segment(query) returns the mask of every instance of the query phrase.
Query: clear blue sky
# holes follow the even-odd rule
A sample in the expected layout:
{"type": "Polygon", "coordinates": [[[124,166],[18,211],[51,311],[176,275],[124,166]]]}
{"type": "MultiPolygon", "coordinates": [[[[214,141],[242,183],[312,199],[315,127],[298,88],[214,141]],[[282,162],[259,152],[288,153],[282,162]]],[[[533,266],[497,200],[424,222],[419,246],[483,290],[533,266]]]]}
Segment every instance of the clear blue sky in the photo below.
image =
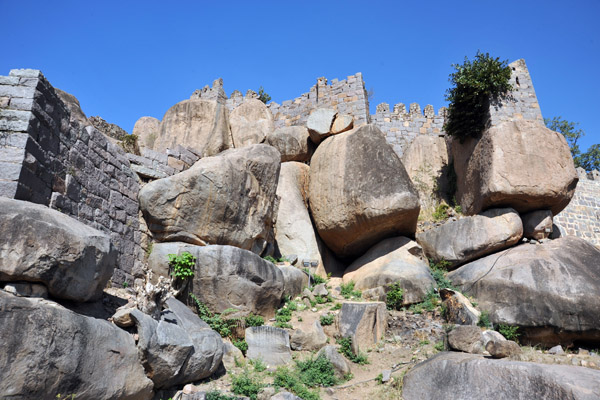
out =
{"type": "Polygon", "coordinates": [[[379,102],[433,104],[436,110],[445,104],[444,96],[452,63],[461,63],[465,56],[473,57],[478,49],[511,61],[522,58],[527,61],[544,117],[560,116],[579,123],[587,134],[581,143],[583,149],[600,141],[599,97],[600,93],[600,0],[546,1],[369,1],[279,1],[275,2],[247,1],[54,1],[0,0],[0,24],[2,31],[0,58],[0,75],[7,75],[11,68],[40,68],[53,85],[75,95],[87,115],[99,115],[131,132],[136,119],[146,115],[161,118],[169,107],[190,96],[193,91],[222,76],[228,96],[233,90],[257,89],[261,84],[277,103],[296,97],[308,90],[320,76],[342,79],[357,72],[362,72],[368,89],[374,89],[371,112],[379,102]]]}

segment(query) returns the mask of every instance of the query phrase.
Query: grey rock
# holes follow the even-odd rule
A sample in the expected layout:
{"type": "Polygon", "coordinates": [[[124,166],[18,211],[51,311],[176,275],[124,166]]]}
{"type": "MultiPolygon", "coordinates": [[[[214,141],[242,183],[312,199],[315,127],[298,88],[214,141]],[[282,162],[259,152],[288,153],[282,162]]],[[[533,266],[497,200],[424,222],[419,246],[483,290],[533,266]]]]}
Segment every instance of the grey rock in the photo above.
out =
{"type": "Polygon", "coordinates": [[[363,290],[381,287],[388,289],[390,285],[398,283],[403,290],[403,304],[413,304],[424,300],[426,295],[435,285],[435,281],[432,277],[428,263],[423,257],[415,254],[421,254],[421,249],[416,243],[408,238],[400,236],[383,240],[372,247],[363,255],[354,261],[345,271],[343,278],[343,283],[355,282],[355,288],[363,290]]]}
{"type": "Polygon", "coordinates": [[[485,359],[481,356],[461,353],[441,353],[415,366],[404,378],[403,398],[407,400],[436,399],[534,399],[557,400],[567,399],[580,400],[596,400],[600,391],[600,371],[587,368],[558,365],[551,365],[514,361],[485,359]]]}
{"type": "Polygon", "coordinates": [[[184,145],[193,149],[203,157],[213,156],[233,146],[229,124],[229,113],[227,107],[213,100],[201,99],[190,99],[176,104],[167,111],[163,117],[157,137],[154,142],[153,150],[164,153],[169,148],[174,148],[178,145],[184,145]]]}
{"type": "Polygon", "coordinates": [[[248,344],[247,358],[253,360],[260,359],[270,368],[290,363],[292,361],[289,336],[286,330],[269,326],[262,326],[258,327],[251,327],[246,329],[245,337],[248,344]]]}
{"type": "Polygon", "coordinates": [[[354,119],[351,115],[345,114],[337,114],[333,123],[330,130],[332,134],[336,134],[344,132],[349,130],[353,128],[354,119]]]}
{"type": "Polygon", "coordinates": [[[135,308],[123,308],[125,309],[120,309],[116,311],[112,317],[113,323],[119,327],[126,328],[134,326],[135,322],[131,315],[135,308]]]}
{"type": "Polygon", "coordinates": [[[382,383],[386,383],[390,381],[391,379],[391,370],[383,370],[382,373],[382,383]]]}
{"type": "Polygon", "coordinates": [[[477,300],[479,308],[489,313],[490,321],[495,324],[504,324],[521,327],[522,338],[528,342],[555,345],[559,343],[568,344],[575,340],[585,340],[596,341],[600,340],[600,322],[597,317],[600,312],[600,250],[582,239],[568,236],[538,245],[522,245],[488,256],[465,265],[448,274],[448,278],[465,293],[471,295],[477,300]]]}
{"type": "Polygon", "coordinates": [[[328,247],[339,257],[352,257],[360,255],[378,242],[386,238],[400,235],[413,236],[416,230],[416,223],[420,208],[418,195],[399,158],[387,142],[383,133],[375,125],[364,125],[352,131],[332,136],[324,141],[317,149],[311,160],[309,190],[310,209],[319,235],[328,247]]]}
{"type": "Polygon", "coordinates": [[[496,331],[490,330],[485,330],[481,332],[483,340],[482,342],[483,348],[485,348],[488,342],[492,341],[499,342],[504,341],[506,340],[503,335],[496,331]]]}
{"type": "Polygon", "coordinates": [[[307,288],[305,288],[302,293],[302,297],[308,299],[309,301],[313,303],[316,302],[316,299],[313,293],[307,288]]]}
{"type": "Polygon", "coordinates": [[[464,352],[478,354],[484,351],[482,334],[480,328],[476,326],[466,325],[456,325],[448,334],[448,344],[452,349],[464,352]]]}
{"type": "Polygon", "coordinates": [[[236,359],[239,361],[243,360],[244,358],[242,351],[238,348],[228,341],[223,341],[223,356],[222,361],[226,369],[229,369],[234,367],[236,363],[236,359]]]}
{"type": "Polygon", "coordinates": [[[181,241],[201,245],[208,243],[215,244],[232,245],[261,254],[270,240],[274,216],[275,196],[280,166],[280,155],[272,146],[258,144],[240,149],[229,150],[216,156],[201,159],[189,169],[171,177],[150,182],[141,189],[139,195],[140,207],[155,238],[161,241],[181,241]]]}
{"type": "Polygon", "coordinates": [[[449,269],[453,269],[464,263],[512,246],[520,240],[523,234],[523,226],[518,213],[509,208],[487,210],[480,215],[461,218],[456,221],[449,221],[438,227],[428,230],[417,235],[417,241],[423,248],[425,255],[437,262],[444,260],[450,263],[449,269]]]}
{"type": "Polygon", "coordinates": [[[337,112],[335,110],[327,108],[319,108],[310,113],[307,122],[307,126],[311,139],[315,144],[319,144],[322,140],[331,135],[331,129],[337,112]]]}
{"type": "Polygon", "coordinates": [[[220,313],[231,307],[241,311],[245,314],[252,313],[272,317],[281,300],[284,290],[284,277],[280,268],[249,251],[230,246],[211,245],[207,246],[197,246],[179,242],[155,244],[149,261],[149,265],[155,276],[168,276],[168,261],[167,254],[175,254],[179,255],[185,252],[192,254],[197,260],[192,280],[183,296],[186,303],[193,305],[193,300],[189,299],[188,292],[193,294],[212,311],[220,313]]]}
{"type": "Polygon", "coordinates": [[[548,350],[548,354],[554,354],[552,355],[559,354],[564,354],[564,351],[561,345],[556,345],[548,350]]]}
{"type": "Polygon", "coordinates": [[[299,295],[302,291],[304,287],[308,286],[308,276],[300,269],[290,265],[283,265],[278,267],[282,273],[283,277],[284,284],[283,293],[282,297],[287,297],[294,298],[299,295]]]}
{"type": "Polygon", "coordinates": [[[17,399],[54,399],[56,394],[75,394],[81,400],[116,399],[143,400],[152,398],[153,383],[146,376],[138,357],[138,351],[131,335],[106,321],[77,314],[53,302],[41,299],[21,298],[0,291],[0,308],[2,316],[0,327],[0,339],[3,349],[0,353],[0,392],[4,396],[17,399]]]}
{"type": "Polygon", "coordinates": [[[323,356],[330,361],[333,365],[335,372],[336,377],[340,379],[344,379],[347,375],[351,373],[351,367],[349,362],[340,354],[335,346],[331,345],[327,345],[320,350],[319,351],[316,356],[317,358],[323,356]]]}
{"type": "Polygon", "coordinates": [[[230,125],[233,142],[234,147],[239,148],[264,142],[266,138],[274,129],[273,117],[270,110],[261,100],[255,99],[246,99],[232,111],[229,118],[230,125]]]}
{"type": "Polygon", "coordinates": [[[57,211],[44,206],[23,201],[4,198],[0,198],[0,235],[3,239],[0,243],[0,281],[26,281],[44,284],[52,296],[82,302],[99,299],[114,270],[117,253],[110,241],[109,236],[57,211]]]}
{"type": "Polygon", "coordinates": [[[552,234],[553,220],[553,216],[551,210],[538,210],[521,215],[523,223],[524,237],[532,239],[540,240],[548,238],[552,234]]]}
{"type": "Polygon", "coordinates": [[[145,116],[137,120],[134,126],[132,134],[138,136],[138,144],[140,148],[153,149],[155,140],[158,136],[160,128],[160,121],[156,118],[145,116]]]}
{"type": "Polygon", "coordinates": [[[131,169],[139,176],[146,179],[161,179],[166,178],[170,175],[162,171],[144,166],[135,164],[131,164],[131,169]]]}
{"type": "Polygon", "coordinates": [[[314,287],[312,293],[313,291],[313,295],[318,296],[328,296],[329,293],[324,283],[322,283],[315,286],[314,287]]]}
{"type": "Polygon", "coordinates": [[[309,330],[305,331],[301,329],[297,329],[291,334],[290,345],[292,350],[303,351],[312,351],[321,349],[322,347],[326,345],[328,339],[324,332],[319,320],[316,320],[309,330]]]}
{"type": "Polygon", "coordinates": [[[520,346],[516,342],[508,340],[496,341],[492,340],[487,342],[485,348],[490,354],[494,358],[502,358],[511,357],[522,353],[520,346]]]}
{"type": "Polygon", "coordinates": [[[303,400],[303,399],[291,393],[286,391],[283,391],[278,393],[271,397],[271,400],[303,400]]]}
{"type": "Polygon", "coordinates": [[[444,311],[444,317],[448,323],[460,325],[477,325],[481,314],[478,310],[474,308],[469,300],[459,292],[445,288],[439,290],[440,296],[442,298],[444,311]]]}
{"type": "Polygon", "coordinates": [[[309,161],[314,150],[314,146],[312,142],[307,128],[303,126],[290,126],[276,129],[266,137],[266,143],[276,148],[281,154],[281,162],[295,161],[304,162],[309,161]]]}
{"type": "Polygon", "coordinates": [[[352,338],[352,351],[357,355],[378,343],[384,335],[387,327],[387,322],[388,314],[385,303],[381,302],[343,302],[338,319],[340,336],[352,338]]]}
{"type": "Polygon", "coordinates": [[[27,282],[13,282],[5,284],[3,289],[7,292],[17,296],[24,297],[31,297],[48,298],[48,289],[44,285],[27,282]]]}

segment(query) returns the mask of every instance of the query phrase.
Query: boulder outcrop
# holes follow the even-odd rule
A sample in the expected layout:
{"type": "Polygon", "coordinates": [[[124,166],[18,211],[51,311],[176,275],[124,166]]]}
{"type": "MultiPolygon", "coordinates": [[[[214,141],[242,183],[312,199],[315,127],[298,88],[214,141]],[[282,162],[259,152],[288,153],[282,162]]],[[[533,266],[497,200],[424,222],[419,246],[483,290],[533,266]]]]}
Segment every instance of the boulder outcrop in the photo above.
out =
{"type": "Polygon", "coordinates": [[[303,126],[291,126],[287,127],[282,127],[275,130],[267,136],[266,142],[277,149],[281,154],[281,162],[296,161],[304,162],[309,160],[314,150],[314,146],[312,142],[307,128],[303,126]]]}
{"type": "Polygon", "coordinates": [[[193,149],[203,157],[212,156],[233,147],[229,122],[229,113],[226,106],[221,104],[214,100],[198,99],[190,99],[177,103],[166,112],[162,120],[158,134],[154,143],[153,150],[163,152],[178,145],[182,144],[193,149]]]}
{"type": "Polygon", "coordinates": [[[352,339],[352,350],[356,355],[367,350],[379,342],[384,334],[387,326],[387,321],[388,315],[385,303],[381,302],[343,302],[341,310],[338,319],[339,330],[340,336],[352,339]]]}
{"type": "Polygon", "coordinates": [[[141,148],[154,149],[154,144],[158,136],[161,122],[157,119],[152,117],[145,116],[137,120],[134,126],[132,134],[138,136],[138,146],[141,148]]]}
{"type": "Polygon", "coordinates": [[[201,159],[189,169],[173,176],[151,182],[143,187],[139,192],[140,207],[155,238],[161,241],[182,241],[194,244],[213,244],[232,245],[261,254],[266,247],[271,235],[275,205],[275,196],[280,166],[280,154],[271,146],[260,144],[238,149],[232,149],[216,156],[201,159]]]}
{"type": "Polygon", "coordinates": [[[53,297],[83,302],[98,299],[111,276],[115,267],[117,255],[108,235],[84,224],[60,212],[38,204],[0,197],[0,273],[0,281],[24,281],[44,284],[53,297]]]}
{"type": "Polygon", "coordinates": [[[403,398],[407,400],[436,399],[535,399],[560,400],[564,399],[583,400],[597,399],[600,388],[600,371],[587,368],[559,365],[550,365],[525,362],[486,359],[482,356],[462,353],[446,353],[437,355],[417,365],[404,377],[403,398]]]}
{"type": "Polygon", "coordinates": [[[386,141],[382,132],[375,125],[365,125],[351,131],[332,136],[321,143],[311,160],[309,190],[310,209],[319,234],[327,246],[339,257],[353,257],[361,254],[373,245],[385,238],[399,235],[414,236],[417,219],[420,209],[418,196],[399,158],[386,141]]]}
{"type": "Polygon", "coordinates": [[[263,143],[274,129],[273,117],[270,110],[261,100],[255,99],[247,98],[230,113],[229,120],[234,147],[239,148],[254,144],[263,143]]]}
{"type": "Polygon", "coordinates": [[[472,215],[493,207],[512,207],[520,213],[541,209],[549,209],[555,215],[566,207],[573,195],[578,179],[570,151],[564,136],[545,127],[538,122],[525,120],[515,120],[494,126],[483,132],[480,138],[468,138],[462,144],[457,140],[453,141],[452,149],[457,180],[457,197],[465,213],[472,215]]]}
{"type": "Polygon", "coordinates": [[[2,348],[0,355],[0,392],[4,398],[21,398],[54,399],[57,394],[76,394],[78,399],[90,400],[107,399],[147,400],[152,398],[153,383],[146,376],[138,355],[138,351],[132,335],[105,321],[77,314],[53,302],[39,299],[19,298],[0,290],[0,308],[1,312],[0,337],[2,348]]]}
{"type": "Polygon", "coordinates": [[[525,341],[553,345],[560,343],[570,343],[574,340],[600,342],[600,323],[597,317],[600,313],[600,250],[582,239],[574,237],[566,237],[539,244],[525,244],[493,254],[467,264],[448,274],[448,278],[466,294],[472,296],[477,300],[479,308],[489,313],[490,321],[495,324],[518,325],[525,341]]]}
{"type": "Polygon", "coordinates": [[[355,282],[355,288],[362,290],[373,289],[377,287],[387,287],[398,282],[404,291],[403,298],[403,304],[409,304],[416,303],[424,300],[425,296],[430,289],[436,285],[431,273],[427,262],[421,255],[421,249],[417,243],[405,237],[394,237],[382,241],[374,246],[349,266],[345,272],[343,278],[344,283],[355,282]]]}
{"type": "Polygon", "coordinates": [[[324,139],[331,135],[331,129],[337,113],[335,110],[327,108],[319,108],[313,111],[312,111],[307,120],[307,126],[311,139],[315,144],[319,144],[324,139]]]}
{"type": "Polygon", "coordinates": [[[421,245],[426,256],[437,262],[444,260],[449,263],[448,268],[453,269],[466,262],[512,246],[518,242],[523,235],[523,225],[518,213],[508,207],[500,209],[491,209],[475,216],[461,218],[455,221],[448,221],[440,226],[418,234],[417,241],[421,245]]]}

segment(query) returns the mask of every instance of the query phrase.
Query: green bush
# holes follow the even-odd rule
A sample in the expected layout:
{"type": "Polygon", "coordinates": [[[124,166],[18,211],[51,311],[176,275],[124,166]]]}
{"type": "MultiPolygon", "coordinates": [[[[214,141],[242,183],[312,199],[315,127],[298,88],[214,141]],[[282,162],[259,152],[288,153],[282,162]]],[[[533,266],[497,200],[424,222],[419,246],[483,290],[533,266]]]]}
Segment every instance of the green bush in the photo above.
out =
{"type": "Polygon", "coordinates": [[[204,321],[214,330],[218,332],[223,338],[230,337],[232,333],[232,330],[236,324],[236,320],[224,320],[220,314],[211,312],[206,305],[197,298],[194,294],[190,294],[190,297],[194,302],[196,306],[196,310],[199,317],[204,321]]]}
{"type": "Polygon", "coordinates": [[[169,266],[171,270],[171,275],[175,278],[183,281],[194,276],[194,269],[196,261],[196,257],[189,252],[185,252],[180,255],[172,254],[168,254],[168,260],[169,266]]]}
{"type": "Polygon", "coordinates": [[[519,327],[517,326],[513,326],[502,324],[501,323],[498,327],[498,332],[504,336],[507,340],[511,340],[517,342],[518,342],[518,337],[521,335],[518,332],[519,327]]]}
{"type": "Polygon", "coordinates": [[[252,400],[256,400],[259,392],[262,388],[266,386],[265,384],[261,382],[258,378],[251,376],[246,369],[242,374],[238,375],[232,375],[232,392],[236,394],[249,397],[252,400]]]}
{"type": "Polygon", "coordinates": [[[342,304],[340,303],[335,303],[331,308],[330,310],[334,311],[336,310],[340,310],[342,308],[342,304]]]}
{"type": "Polygon", "coordinates": [[[480,317],[478,322],[478,326],[486,328],[491,327],[491,321],[490,321],[488,312],[484,311],[481,311],[480,317]]]}
{"type": "Polygon", "coordinates": [[[275,373],[274,385],[278,387],[283,387],[300,397],[304,400],[320,400],[319,392],[315,390],[311,391],[303,384],[298,376],[298,374],[291,371],[285,367],[279,367],[275,373]]]}
{"type": "Polygon", "coordinates": [[[223,394],[216,390],[212,390],[206,394],[206,400],[237,400],[237,397],[227,395],[223,394]]]}
{"type": "Polygon", "coordinates": [[[267,367],[261,359],[256,359],[254,360],[250,360],[250,364],[254,366],[255,371],[260,372],[266,371],[267,367]]]}
{"type": "Polygon", "coordinates": [[[434,347],[437,351],[441,352],[445,350],[445,346],[444,341],[439,341],[435,343],[434,347]]]}
{"type": "Polygon", "coordinates": [[[455,70],[450,76],[449,80],[453,86],[447,90],[445,97],[449,102],[448,115],[444,128],[448,134],[458,138],[462,141],[468,137],[475,137],[483,131],[488,115],[489,99],[504,95],[512,89],[510,82],[511,70],[507,62],[492,57],[487,53],[478,52],[472,62],[466,56],[463,65],[453,64],[452,66],[455,70]]]}
{"type": "Polygon", "coordinates": [[[457,290],[457,289],[446,276],[448,272],[447,269],[451,263],[443,259],[436,263],[433,259],[429,259],[429,264],[431,271],[433,277],[436,283],[439,288],[447,288],[453,290],[457,290]]]}
{"type": "Polygon", "coordinates": [[[327,313],[329,314],[323,315],[320,318],[320,324],[323,326],[332,325],[335,319],[335,316],[332,314],[327,313]]]}
{"type": "Polygon", "coordinates": [[[271,100],[271,96],[265,92],[262,86],[259,88],[258,95],[258,99],[264,103],[266,104],[271,100]]]}
{"type": "Polygon", "coordinates": [[[328,387],[336,385],[338,381],[335,376],[335,371],[332,363],[323,355],[321,355],[315,359],[311,358],[304,361],[298,361],[296,364],[300,379],[304,384],[310,387],[315,387],[319,386],[324,387],[328,387]]]}
{"type": "Polygon", "coordinates": [[[264,325],[264,320],[262,316],[258,316],[253,314],[251,314],[245,317],[245,323],[246,327],[255,327],[264,325]]]}
{"type": "Polygon", "coordinates": [[[390,286],[386,296],[386,305],[389,310],[400,310],[403,305],[403,297],[404,291],[399,282],[396,282],[390,286]]]}
{"type": "Polygon", "coordinates": [[[316,275],[312,274],[308,268],[303,268],[303,271],[309,276],[311,280],[313,285],[317,285],[323,283],[327,283],[327,279],[324,278],[318,275],[316,275]]]}
{"type": "Polygon", "coordinates": [[[410,311],[416,314],[421,314],[425,311],[432,312],[440,305],[441,301],[438,295],[432,287],[427,293],[424,300],[420,303],[414,304],[409,307],[409,311],[410,311]]]}
{"type": "Polygon", "coordinates": [[[348,299],[354,297],[359,298],[363,297],[361,291],[357,290],[354,289],[355,285],[355,281],[351,281],[346,284],[341,284],[341,294],[344,298],[348,299]]]}
{"type": "Polygon", "coordinates": [[[436,208],[432,216],[435,221],[442,221],[447,219],[448,217],[447,211],[450,208],[448,204],[444,203],[440,203],[436,208]]]}
{"type": "Polygon", "coordinates": [[[248,345],[246,341],[244,340],[236,340],[238,341],[233,341],[232,344],[236,347],[245,355],[247,350],[248,350],[248,345]]]}
{"type": "Polygon", "coordinates": [[[335,340],[340,346],[340,353],[342,354],[351,361],[363,365],[369,363],[366,355],[362,354],[355,354],[352,350],[352,339],[349,337],[342,337],[335,340]]]}

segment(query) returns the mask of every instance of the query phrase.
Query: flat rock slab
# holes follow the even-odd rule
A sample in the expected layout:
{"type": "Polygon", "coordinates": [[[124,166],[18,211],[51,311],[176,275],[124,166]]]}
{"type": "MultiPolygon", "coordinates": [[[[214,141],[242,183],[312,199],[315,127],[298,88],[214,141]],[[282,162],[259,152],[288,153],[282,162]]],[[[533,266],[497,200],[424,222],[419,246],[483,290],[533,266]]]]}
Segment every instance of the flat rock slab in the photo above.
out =
{"type": "Polygon", "coordinates": [[[343,302],[341,310],[338,318],[339,332],[342,337],[348,337],[352,339],[352,351],[357,355],[361,352],[365,352],[381,340],[384,336],[387,324],[388,313],[384,302],[343,302]]]}
{"type": "Polygon", "coordinates": [[[109,236],[66,215],[42,205],[0,197],[0,281],[25,281],[45,284],[51,296],[59,298],[82,302],[99,299],[105,286],[112,275],[116,263],[117,251],[111,244],[109,236]]]}
{"type": "Polygon", "coordinates": [[[0,290],[0,341],[2,348],[0,355],[0,391],[2,397],[18,399],[54,399],[56,394],[76,394],[77,399],[91,400],[114,399],[145,400],[153,397],[153,383],[147,378],[138,356],[138,351],[132,335],[106,321],[79,315],[51,301],[15,297],[0,290]]]}
{"type": "Polygon", "coordinates": [[[355,287],[360,290],[366,290],[381,287],[386,288],[395,283],[399,284],[404,291],[403,298],[403,304],[410,304],[423,301],[428,291],[436,285],[431,273],[428,263],[421,255],[421,248],[417,243],[405,237],[396,237],[383,240],[374,246],[349,266],[345,272],[343,278],[343,283],[355,282],[355,287]]]}
{"type": "Polygon", "coordinates": [[[315,144],[319,144],[322,140],[331,135],[331,129],[337,113],[335,110],[326,108],[320,108],[312,111],[307,120],[307,126],[311,139],[315,144]]]}
{"type": "Polygon", "coordinates": [[[160,179],[149,183],[140,190],[139,196],[141,209],[155,238],[160,241],[180,241],[202,245],[207,243],[214,244],[231,245],[252,251],[258,254],[262,253],[270,239],[274,216],[275,197],[280,167],[280,153],[269,145],[259,144],[237,149],[230,150],[213,157],[202,158],[188,170],[164,179],[160,179]]]}
{"type": "Polygon", "coordinates": [[[472,399],[523,400],[533,399],[556,400],[570,399],[577,400],[597,400],[600,392],[600,371],[587,368],[561,365],[551,365],[523,362],[487,359],[481,356],[462,353],[441,353],[417,365],[404,377],[403,398],[407,400],[437,399],[458,400],[472,399]]]}
{"type": "Polygon", "coordinates": [[[437,262],[444,260],[450,263],[449,269],[453,269],[464,263],[512,246],[518,242],[523,235],[523,226],[519,214],[511,208],[503,208],[501,209],[491,209],[475,216],[461,218],[455,221],[448,221],[440,226],[418,234],[417,241],[421,245],[426,256],[437,262]]]}
{"type": "Polygon", "coordinates": [[[327,246],[340,258],[348,258],[358,256],[383,239],[395,236],[414,236],[418,216],[420,208],[418,195],[398,156],[387,142],[383,133],[374,125],[365,125],[351,131],[335,135],[327,139],[318,147],[311,160],[309,190],[310,209],[319,234],[327,246]]]}
{"type": "Polygon", "coordinates": [[[253,360],[260,359],[270,368],[276,367],[280,365],[286,365],[292,361],[289,334],[286,330],[265,325],[265,326],[247,328],[245,332],[245,339],[248,344],[247,358],[253,360]]]}
{"type": "Polygon", "coordinates": [[[490,321],[495,324],[517,325],[525,329],[520,331],[534,343],[544,343],[552,346],[558,343],[569,343],[573,340],[584,340],[600,342],[600,257],[600,250],[582,239],[570,236],[539,244],[524,244],[483,258],[467,264],[448,274],[448,278],[466,294],[474,297],[480,309],[489,313],[490,321]]]}

